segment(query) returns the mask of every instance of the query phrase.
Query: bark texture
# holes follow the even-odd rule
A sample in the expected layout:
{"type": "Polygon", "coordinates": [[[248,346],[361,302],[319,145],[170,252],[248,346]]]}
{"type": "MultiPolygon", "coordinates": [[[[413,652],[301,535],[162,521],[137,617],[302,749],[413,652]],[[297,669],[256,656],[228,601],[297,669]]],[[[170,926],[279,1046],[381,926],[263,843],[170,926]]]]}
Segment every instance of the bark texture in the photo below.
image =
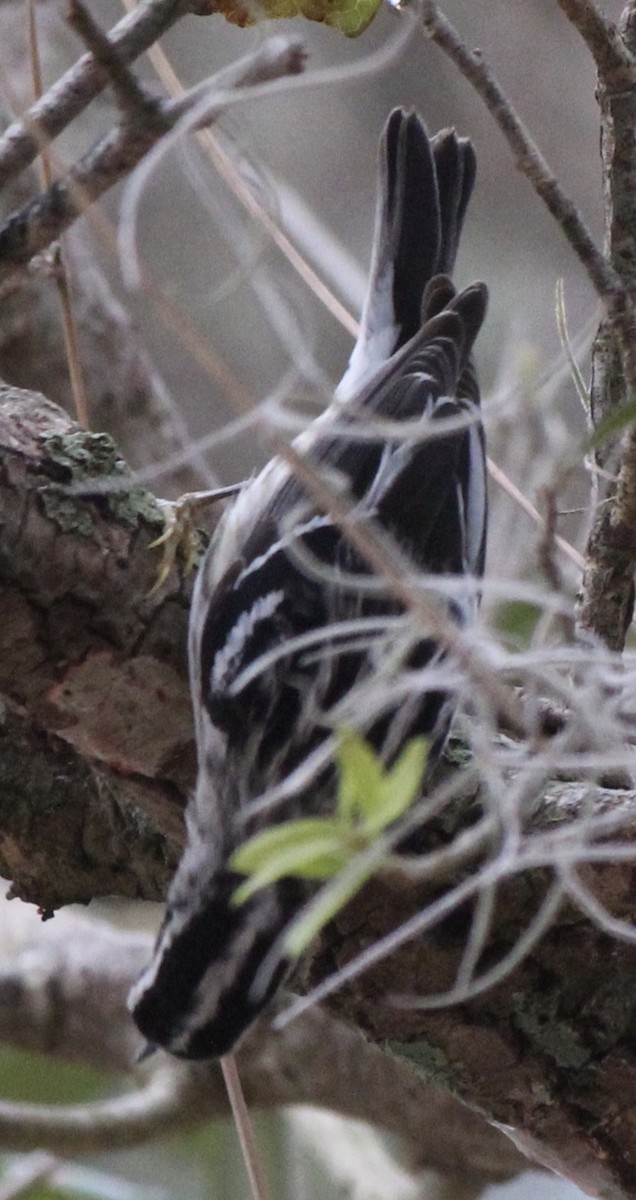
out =
{"type": "Polygon", "coordinates": [[[194,757],[185,650],[190,581],[173,575],[157,595],[151,597],[158,558],[147,546],[164,528],[158,508],[150,494],[134,486],[109,436],[84,432],[43,397],[4,386],[0,390],[0,688],[6,703],[2,733],[0,871],[13,880],[14,893],[47,909],[109,891],[159,898],[179,854],[182,808],[193,777],[194,757]],[[34,864],[47,861],[46,878],[39,878],[34,864]],[[151,850],[147,871],[139,859],[151,850]],[[60,848],[60,857],[51,857],[51,844],[60,848]]]}

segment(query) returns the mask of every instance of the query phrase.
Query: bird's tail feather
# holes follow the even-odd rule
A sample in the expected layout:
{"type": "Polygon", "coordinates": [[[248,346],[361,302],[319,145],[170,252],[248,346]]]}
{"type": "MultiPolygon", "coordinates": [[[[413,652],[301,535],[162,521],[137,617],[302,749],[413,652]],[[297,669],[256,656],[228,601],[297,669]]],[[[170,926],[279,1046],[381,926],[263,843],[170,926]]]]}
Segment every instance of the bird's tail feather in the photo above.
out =
{"type": "Polygon", "coordinates": [[[417,333],[421,325],[421,303],[426,286],[435,275],[452,273],[466,208],[474,185],[476,169],[475,154],[471,142],[448,128],[430,139],[419,115],[400,109],[392,111],[381,139],[379,155],[379,190],[369,284],[358,337],[348,368],[337,392],[342,400],[360,387],[380,365],[417,333]]]}

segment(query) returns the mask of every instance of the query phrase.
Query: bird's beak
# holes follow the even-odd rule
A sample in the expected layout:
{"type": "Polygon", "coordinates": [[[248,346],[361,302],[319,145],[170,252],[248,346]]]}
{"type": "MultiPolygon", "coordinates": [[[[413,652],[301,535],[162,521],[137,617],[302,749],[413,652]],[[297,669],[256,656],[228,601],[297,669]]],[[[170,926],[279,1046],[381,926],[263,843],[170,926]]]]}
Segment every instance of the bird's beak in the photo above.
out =
{"type": "Polygon", "coordinates": [[[135,1065],[139,1065],[158,1051],[159,1047],[158,1045],[151,1042],[146,1042],[135,1056],[133,1061],[135,1065]]]}

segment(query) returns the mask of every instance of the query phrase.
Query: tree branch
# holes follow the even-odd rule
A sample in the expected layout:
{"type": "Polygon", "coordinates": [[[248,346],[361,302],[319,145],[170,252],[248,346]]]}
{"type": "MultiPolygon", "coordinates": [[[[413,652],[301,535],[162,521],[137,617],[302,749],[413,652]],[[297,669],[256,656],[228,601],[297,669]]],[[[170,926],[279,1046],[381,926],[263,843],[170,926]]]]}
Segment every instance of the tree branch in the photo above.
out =
{"type": "Polygon", "coordinates": [[[97,895],[116,895],[157,900],[163,897],[180,856],[183,841],[182,814],[184,798],[169,782],[120,772],[99,762],[82,757],[62,739],[33,725],[33,717],[26,717],[4,699],[0,727],[0,874],[13,881],[11,894],[36,904],[45,917],[68,902],[87,903],[97,895]]]}
{"type": "MultiPolygon", "coordinates": [[[[250,1033],[238,1055],[241,1075],[250,1104],[263,1109],[295,1103],[312,1103],[373,1123],[407,1141],[413,1167],[500,1181],[524,1168],[524,1160],[508,1139],[452,1098],[434,1089],[410,1069],[365,1041],[359,1033],[316,1009],[282,1035],[273,1035],[264,1022],[250,1033]]],[[[151,941],[147,936],[123,934],[100,921],[67,912],[42,929],[27,911],[10,906],[4,909],[0,945],[4,967],[0,977],[0,1038],[24,1049],[43,1049],[56,1057],[117,1071],[128,1071],[139,1040],[125,1007],[125,994],[149,953],[151,941]]],[[[0,1104],[0,1142],[4,1149],[25,1149],[42,1144],[65,1154],[93,1152],[134,1143],[229,1113],[224,1086],[218,1064],[180,1064],[158,1053],[152,1066],[136,1073],[148,1082],[136,1092],[115,1100],[75,1107],[0,1104]]]]}
{"type": "MultiPolygon", "coordinates": [[[[76,118],[107,85],[108,78],[91,53],[87,53],[51,87],[47,93],[28,110],[22,119],[13,123],[0,139],[0,191],[7,181],[31,164],[39,154],[42,144],[51,142],[76,118]]],[[[185,14],[193,10],[192,0],[141,0],[136,9],[121,20],[110,33],[110,41],[125,62],[133,61],[146,50],[185,14]]]]}
{"type": "Polygon", "coordinates": [[[185,648],[191,580],[172,576],[156,595],[150,596],[157,560],[147,547],[164,528],[155,500],[133,483],[108,436],[81,432],[68,417],[43,397],[0,386],[0,526],[3,532],[0,547],[0,688],[11,704],[7,726],[19,741],[2,738],[3,830],[0,848],[3,869],[13,877],[15,892],[47,906],[87,899],[91,872],[109,892],[118,874],[127,894],[160,896],[179,849],[181,812],[193,777],[194,759],[185,648]],[[27,820],[25,804],[60,779],[61,791],[27,820]],[[34,880],[44,861],[47,837],[60,847],[60,858],[50,858],[41,893],[34,880]],[[125,828],[138,823],[137,836],[126,839],[125,828]],[[155,842],[146,870],[140,860],[155,842]],[[63,778],[72,778],[76,786],[67,793],[63,778]]]}
{"type": "Polygon", "coordinates": [[[604,87],[615,92],[622,92],[636,87],[636,60],[613,23],[608,20],[593,0],[556,0],[563,12],[580,33],[592,55],[604,87]]]}
{"type": "Polygon", "coordinates": [[[518,169],[526,176],[559,225],[586,271],[596,291],[612,316],[621,334],[624,354],[630,378],[636,387],[636,341],[631,300],[620,276],[597,246],[574,203],[568,197],[479,51],[469,50],[447,18],[442,14],[434,0],[423,0],[422,17],[425,32],[451,59],[480,95],[510,146],[518,169]]]}
{"type": "MultiPolygon", "coordinates": [[[[608,311],[596,343],[592,401],[593,422],[636,397],[636,302],[633,200],[636,177],[636,153],[633,136],[636,95],[636,63],[631,48],[602,16],[591,0],[558,0],[562,8],[591,44],[602,69],[602,94],[605,98],[604,149],[607,219],[611,229],[607,256],[596,245],[573,202],[567,196],[479,52],[469,50],[433,0],[423,0],[424,30],[448,55],[481,96],[512,149],[517,166],[529,180],[563,230],[608,311]]],[[[633,612],[634,575],[636,566],[636,433],[626,436],[616,487],[609,503],[600,507],[590,536],[579,621],[582,629],[601,638],[612,649],[622,649],[633,612]]],[[[626,33],[630,23],[626,16],[624,26],[626,33]]]]}
{"type": "MultiPolygon", "coordinates": [[[[128,105],[120,124],[89,151],[47,190],[10,215],[0,230],[0,285],[69,227],[86,208],[122,178],[127,177],[150,149],[189,112],[197,112],[200,120],[193,125],[197,128],[216,119],[227,105],[224,94],[290,74],[298,74],[303,68],[305,58],[298,38],[278,36],[270,39],[245,58],[219,72],[205,87],[210,99],[207,105],[200,86],[174,101],[160,100],[136,90],[135,115],[131,120],[132,84],[127,87],[128,105]]],[[[100,42],[102,71],[113,70],[116,89],[122,94],[125,63],[113,68],[112,59],[118,60],[113,44],[108,53],[91,23],[91,43],[100,42]]]]}
{"type": "MultiPolygon", "coordinates": [[[[623,649],[633,614],[636,559],[636,435],[633,424],[624,435],[622,447],[615,439],[597,449],[596,458],[604,472],[615,475],[615,482],[602,489],[588,541],[579,620],[583,631],[592,633],[614,649],[623,649]]],[[[635,233],[636,149],[633,130],[636,124],[636,87],[622,90],[604,75],[600,75],[598,92],[600,107],[606,254],[621,276],[632,301],[636,305],[636,237],[635,233]]],[[[596,429],[625,407],[633,405],[636,395],[633,382],[625,378],[619,344],[612,321],[608,319],[601,324],[594,344],[590,398],[592,425],[596,429]]],[[[626,49],[632,55],[636,49],[636,11],[632,3],[624,12],[622,26],[626,49]]]]}
{"type": "MultiPolygon", "coordinates": [[[[627,937],[634,920],[632,883],[635,824],[635,794],[591,793],[583,784],[548,792],[533,822],[533,832],[547,831],[555,817],[574,829],[585,812],[622,814],[632,823],[622,831],[621,840],[631,844],[632,856],[623,866],[611,861],[574,872],[594,898],[589,910],[608,917],[607,933],[565,903],[552,927],[509,976],[464,1004],[427,1006],[426,997],[451,990],[461,971],[476,905],[462,904],[425,936],[415,932],[440,891],[407,892],[376,880],[337,917],[311,961],[308,983],[315,984],[342,970],[360,950],[367,963],[384,938],[395,942],[395,931],[412,921],[412,938],[382,960],[352,974],[330,1001],[331,1006],[364,1029],[367,1035],[436,1082],[509,1129],[516,1144],[532,1159],[568,1177],[589,1194],[613,1198],[634,1196],[636,1145],[629,1101],[636,1084],[633,1031],[636,1020],[636,946],[633,939],[618,942],[609,930],[613,919],[624,917],[627,937]]],[[[480,956],[484,972],[516,946],[549,892],[550,874],[540,870],[510,880],[495,889],[492,929],[480,956]]],[[[560,867],[566,881],[570,870],[565,857],[560,867]]]]}

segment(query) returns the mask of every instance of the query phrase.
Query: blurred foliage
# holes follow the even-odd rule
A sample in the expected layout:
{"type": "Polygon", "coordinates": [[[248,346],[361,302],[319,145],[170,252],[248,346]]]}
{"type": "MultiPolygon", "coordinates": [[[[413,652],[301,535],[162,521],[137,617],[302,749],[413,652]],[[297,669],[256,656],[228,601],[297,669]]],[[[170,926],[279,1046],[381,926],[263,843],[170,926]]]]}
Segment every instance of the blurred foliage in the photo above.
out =
{"type": "Polygon", "coordinates": [[[364,739],[352,729],[340,730],[335,757],[338,777],[335,812],[329,816],[287,820],[256,833],[235,851],[230,861],[234,870],[249,877],[234,893],[234,904],[243,903],[260,889],[287,877],[310,880],[330,881],[306,907],[290,927],[284,938],[285,953],[293,959],[298,958],[317,934],[388,859],[387,851],[378,839],[384,830],[402,816],[414,802],[421,791],[428,758],[429,742],[423,737],[411,738],[391,767],[385,767],[380,757],[364,739]]]}
{"type": "Polygon", "coordinates": [[[366,30],[379,9],[381,0],[261,0],[256,17],[253,5],[243,3],[239,0],[215,0],[214,12],[223,12],[227,20],[240,26],[251,25],[256,19],[269,18],[278,19],[293,18],[298,16],[333,27],[348,37],[357,37],[366,30]]]}
{"type": "Polygon", "coordinates": [[[538,606],[525,601],[517,600],[499,605],[494,618],[494,623],[502,640],[510,647],[519,650],[529,646],[537,624],[542,615],[542,610],[538,606]]]}
{"type": "Polygon", "coordinates": [[[56,1060],[53,1069],[51,1058],[41,1054],[22,1051],[8,1047],[0,1047],[0,1076],[2,1080],[2,1096],[7,1100],[48,1104],[86,1103],[104,1097],[105,1081],[109,1078],[103,1071],[56,1060]]]}

